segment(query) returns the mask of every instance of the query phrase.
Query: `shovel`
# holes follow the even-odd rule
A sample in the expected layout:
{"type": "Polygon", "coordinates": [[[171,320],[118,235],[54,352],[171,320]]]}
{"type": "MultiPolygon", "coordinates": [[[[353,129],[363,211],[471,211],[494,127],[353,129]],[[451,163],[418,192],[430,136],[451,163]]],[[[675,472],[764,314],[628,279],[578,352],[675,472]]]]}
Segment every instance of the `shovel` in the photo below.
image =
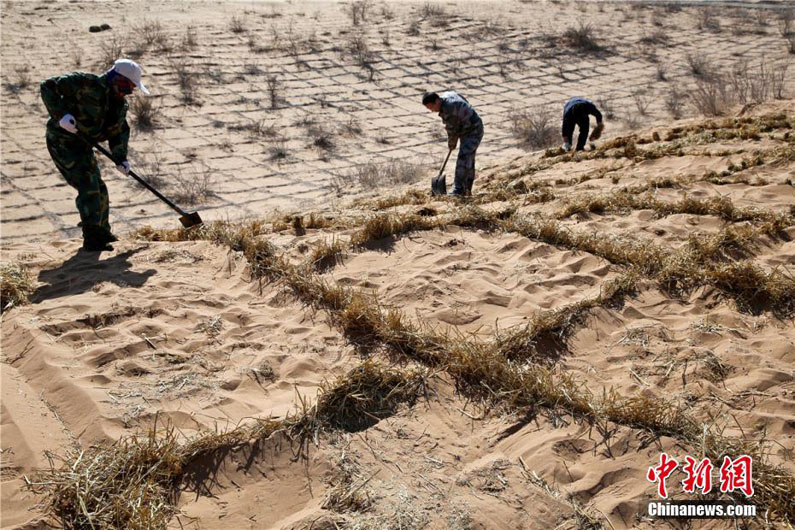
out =
{"type": "MultiPolygon", "coordinates": [[[[161,200],[178,213],[180,214],[180,221],[184,228],[188,228],[204,224],[198,212],[188,213],[175,204],[156,189],[136,174],[134,171],[130,170],[129,175],[139,182],[161,200]]],[[[95,142],[83,136],[80,136],[87,142],[111,160],[114,164],[118,164],[114,159],[110,152],[95,142]]]]}
{"type": "Polygon", "coordinates": [[[431,194],[434,196],[447,194],[446,180],[443,174],[446,164],[453,150],[454,149],[450,149],[438,174],[436,177],[432,178],[431,187],[431,194]]]}

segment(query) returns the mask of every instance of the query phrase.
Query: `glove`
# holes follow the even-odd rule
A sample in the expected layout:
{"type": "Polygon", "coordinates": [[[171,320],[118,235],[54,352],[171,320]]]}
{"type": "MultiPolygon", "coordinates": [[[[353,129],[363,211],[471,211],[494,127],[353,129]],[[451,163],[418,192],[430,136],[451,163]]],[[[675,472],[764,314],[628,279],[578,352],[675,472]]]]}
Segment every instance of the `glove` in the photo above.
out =
{"type": "Polygon", "coordinates": [[[129,161],[125,160],[116,166],[116,168],[118,171],[126,176],[128,176],[130,171],[130,166],[129,161]]]}
{"type": "Polygon", "coordinates": [[[448,140],[448,148],[451,150],[455,148],[457,144],[458,139],[455,137],[449,137],[448,140]]]}
{"type": "Polygon", "coordinates": [[[59,126],[63,129],[75,135],[78,131],[77,126],[75,119],[73,115],[67,113],[61,118],[59,122],[59,126]]]}
{"type": "Polygon", "coordinates": [[[571,144],[568,142],[564,142],[563,147],[562,145],[563,150],[569,152],[571,148],[571,144]]]}
{"type": "Polygon", "coordinates": [[[604,124],[600,122],[596,126],[592,132],[589,139],[592,141],[599,139],[604,129],[604,124]]]}

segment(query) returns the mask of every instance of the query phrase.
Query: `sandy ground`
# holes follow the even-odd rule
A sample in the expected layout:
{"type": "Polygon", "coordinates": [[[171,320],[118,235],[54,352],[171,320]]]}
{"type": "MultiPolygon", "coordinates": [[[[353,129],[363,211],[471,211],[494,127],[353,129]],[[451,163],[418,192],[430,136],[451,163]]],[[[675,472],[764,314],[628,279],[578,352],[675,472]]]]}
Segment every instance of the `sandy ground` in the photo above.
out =
{"type": "MultiPolygon", "coordinates": [[[[22,479],[49,465],[46,455],[147,430],[157,417],[187,436],[234,427],[253,418],[284,418],[327,383],[361,363],[361,356],[324,312],[313,310],[278,283],[255,279],[243,255],[206,241],[163,243],[122,238],[113,253],[82,253],[72,191],[55,171],[44,147],[44,110],[37,93],[38,80],[78,68],[96,72],[103,47],[116,36],[134,50],[139,26],[156,15],[171,42],[172,51],[148,49],[140,59],[160,114],[154,130],[133,132],[131,161],[172,193],[208,192],[196,205],[204,219],[276,218],[279,212],[315,210],[342,219],[378,213],[365,206],[351,206],[351,194],[366,195],[349,174],[358,163],[413,159],[431,167],[444,154],[440,122],[418,104],[423,89],[458,88],[477,107],[487,124],[475,194],[496,183],[550,184],[553,201],[516,204],[520,213],[554,217],[572,200],[666,177],[693,178],[681,188],[653,190],[662,202],[723,196],[740,205],[786,215],[795,203],[793,161],[768,162],[732,173],[722,185],[702,178],[709,171],[721,172],[749,157],[793,145],[780,129],[754,139],[707,140],[660,159],[574,159],[526,174],[525,168],[543,162],[540,153],[527,154],[510,132],[510,118],[517,110],[549,106],[557,114],[567,96],[582,93],[609,103],[617,117],[608,119],[608,138],[636,131],[643,139],[672,126],[662,100],[671,86],[689,79],[687,55],[697,53],[713,65],[729,65],[740,59],[777,61],[788,56],[771,10],[727,9],[711,31],[699,29],[696,9],[581,3],[574,18],[568,3],[474,2],[437,4],[450,18],[421,18],[424,3],[374,4],[365,22],[354,28],[345,4],[326,2],[2,3],[2,260],[22,263],[36,278],[31,302],[2,315],[2,528],[43,528],[48,519],[22,479]],[[593,23],[603,52],[578,57],[549,40],[579,19],[593,23]],[[197,76],[196,102],[184,104],[172,62],[184,61],[197,76]],[[348,45],[357,31],[364,31],[373,70],[357,66],[348,45]],[[314,147],[308,119],[332,132],[333,151],[314,147]],[[281,99],[271,108],[266,79],[273,74],[282,85],[281,99]],[[649,98],[648,116],[634,119],[639,91],[649,98]],[[198,43],[188,51],[177,50],[190,24],[198,43]],[[108,22],[113,30],[89,34],[88,26],[108,22]],[[273,159],[276,144],[285,146],[286,158],[273,159]],[[261,133],[272,124],[278,137],[261,133]],[[235,16],[244,30],[232,31],[235,16]]],[[[506,528],[581,528],[581,505],[602,528],[669,527],[644,515],[655,490],[644,476],[663,450],[682,458],[691,449],[673,438],[618,423],[600,429],[557,411],[529,417],[476,406],[456,391],[455,382],[443,370],[432,373],[424,399],[361,432],[332,431],[297,459],[290,441],[279,436],[216,461],[208,491],[183,484],[172,528],[506,528]],[[341,513],[322,507],[340,473],[352,476],[372,502],[367,511],[341,513]]],[[[648,279],[622,305],[596,307],[576,327],[552,364],[597,394],[610,387],[623,396],[643,395],[679,403],[705,423],[725,423],[725,435],[770,439],[769,460],[795,474],[795,326],[768,311],[746,312],[712,286],[676,298],[648,279]]],[[[377,295],[381,303],[434,330],[484,341],[539,314],[594,297],[625,269],[603,257],[509,233],[454,227],[413,233],[348,253],[319,277],[377,295]]],[[[728,223],[715,215],[658,215],[648,209],[561,216],[561,222],[573,230],[654,242],[675,252],[693,235],[716,233],[728,223]]],[[[174,215],[164,205],[106,168],[114,230],[121,235],[144,225],[175,227],[174,215]]],[[[757,236],[750,259],[764,270],[795,270],[795,226],[778,238],[757,236]]],[[[265,237],[297,261],[318,241],[349,238],[352,230],[311,229],[299,236],[286,229],[265,237]]],[[[792,110],[792,99],[749,110],[753,116],[792,110]]],[[[447,200],[430,204],[441,213],[458,208],[447,200]]],[[[400,206],[398,211],[413,213],[421,206],[400,206]]],[[[717,520],[696,527],[723,528],[717,520]]]]}

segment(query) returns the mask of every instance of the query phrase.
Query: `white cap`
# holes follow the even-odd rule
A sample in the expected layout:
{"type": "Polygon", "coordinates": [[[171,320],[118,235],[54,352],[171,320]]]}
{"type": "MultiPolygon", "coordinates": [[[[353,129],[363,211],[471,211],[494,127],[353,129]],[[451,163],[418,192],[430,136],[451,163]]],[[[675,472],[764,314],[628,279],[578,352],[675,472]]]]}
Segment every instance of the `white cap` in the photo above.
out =
{"type": "Polygon", "coordinates": [[[142,72],[140,66],[134,61],[126,59],[117,59],[114,64],[113,70],[117,73],[128,79],[138,87],[144,94],[148,95],[150,94],[148,90],[141,81],[142,72]]]}

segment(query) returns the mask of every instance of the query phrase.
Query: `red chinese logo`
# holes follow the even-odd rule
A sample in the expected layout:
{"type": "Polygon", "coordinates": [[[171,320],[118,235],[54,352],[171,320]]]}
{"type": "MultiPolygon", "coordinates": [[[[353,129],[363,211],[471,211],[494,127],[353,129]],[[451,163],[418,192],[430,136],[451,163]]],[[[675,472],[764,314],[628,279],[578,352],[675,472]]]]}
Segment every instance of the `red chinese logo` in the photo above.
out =
{"type": "Polygon", "coordinates": [[[725,493],[740,490],[748,497],[752,496],[754,492],[752,482],[752,457],[744,455],[733,460],[726,455],[720,469],[720,491],[725,493]]]}
{"type": "Polygon", "coordinates": [[[682,482],[684,491],[688,493],[694,493],[697,487],[703,494],[707,494],[712,488],[712,478],[711,473],[714,466],[707,457],[698,462],[690,456],[685,457],[687,463],[683,469],[687,476],[682,482]]]}
{"type": "Polygon", "coordinates": [[[658,482],[658,495],[662,498],[667,498],[667,491],[665,481],[667,478],[679,465],[677,461],[668,457],[667,453],[662,453],[660,456],[660,465],[655,467],[649,467],[647,474],[647,478],[651,483],[658,482]]]}
{"type": "MultiPolygon", "coordinates": [[[[732,493],[738,490],[750,498],[754,493],[752,478],[752,457],[745,454],[735,459],[725,456],[719,471],[720,493],[732,493]]],[[[701,494],[707,494],[713,489],[713,481],[712,472],[715,467],[708,458],[697,460],[690,456],[686,456],[682,469],[686,476],[682,481],[683,491],[687,493],[694,493],[698,490],[701,494]]],[[[661,453],[659,465],[648,468],[646,477],[649,482],[658,484],[658,497],[665,498],[669,497],[666,485],[666,479],[679,467],[679,463],[665,453],[661,453]]]]}

